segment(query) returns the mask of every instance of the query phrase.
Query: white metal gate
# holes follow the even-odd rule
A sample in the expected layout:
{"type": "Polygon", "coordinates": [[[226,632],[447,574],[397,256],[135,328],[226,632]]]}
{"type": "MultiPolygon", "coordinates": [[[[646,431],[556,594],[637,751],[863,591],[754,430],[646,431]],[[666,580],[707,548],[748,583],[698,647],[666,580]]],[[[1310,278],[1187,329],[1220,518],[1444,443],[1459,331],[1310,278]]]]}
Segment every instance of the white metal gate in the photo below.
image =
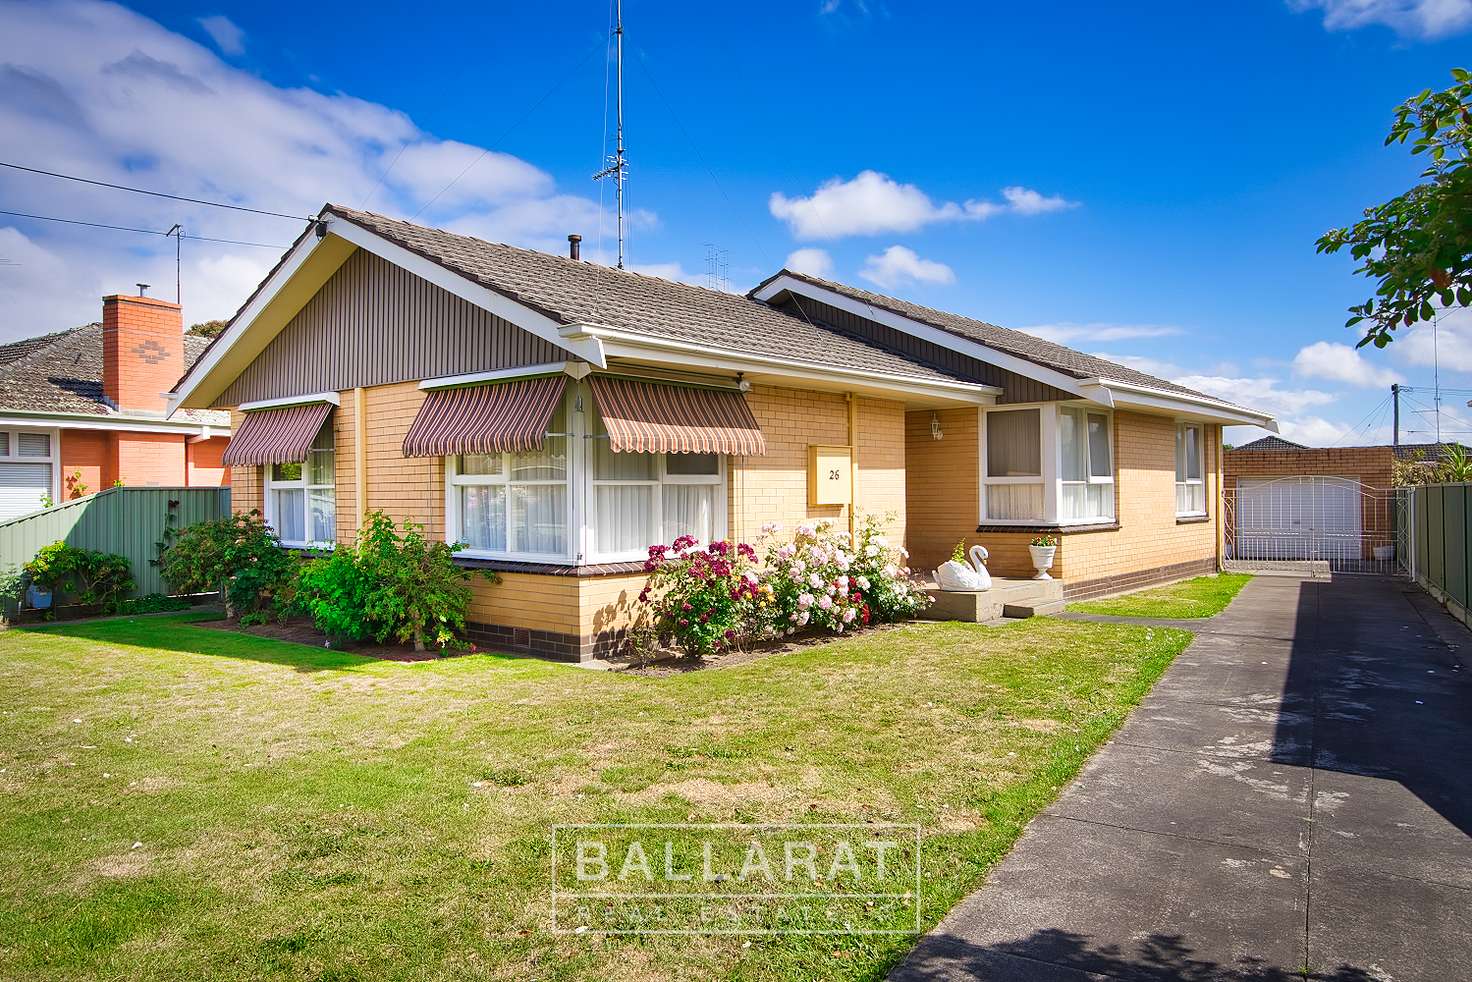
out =
{"type": "Polygon", "coordinates": [[[1350,478],[1326,476],[1294,476],[1279,478],[1240,478],[1236,487],[1226,489],[1223,496],[1226,560],[1231,569],[1293,568],[1324,569],[1334,572],[1397,573],[1396,550],[1397,505],[1393,491],[1368,487],[1350,478]]]}

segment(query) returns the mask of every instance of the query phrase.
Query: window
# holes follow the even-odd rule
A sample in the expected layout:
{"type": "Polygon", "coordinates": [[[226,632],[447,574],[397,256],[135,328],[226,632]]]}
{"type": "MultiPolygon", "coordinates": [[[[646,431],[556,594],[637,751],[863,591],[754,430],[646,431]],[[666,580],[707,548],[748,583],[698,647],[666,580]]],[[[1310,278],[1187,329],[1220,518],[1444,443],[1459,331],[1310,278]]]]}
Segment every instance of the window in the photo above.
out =
{"type": "Polygon", "coordinates": [[[1182,516],[1200,516],[1206,514],[1206,501],[1204,480],[1203,439],[1203,428],[1200,424],[1179,423],[1176,430],[1176,512],[1182,516]]]}
{"type": "Polygon", "coordinates": [[[689,534],[704,543],[724,535],[725,523],[723,459],[717,454],[614,453],[610,449],[606,431],[598,420],[590,443],[591,473],[589,557],[594,561],[613,561],[645,557],[649,544],[666,543],[681,535],[689,534]]]}
{"type": "Polygon", "coordinates": [[[335,494],[335,437],[331,417],[315,437],[305,462],[277,463],[269,466],[266,483],[267,520],[285,545],[303,547],[330,547],[336,540],[335,494]]]}
{"type": "Polygon", "coordinates": [[[0,522],[39,510],[60,494],[56,485],[55,460],[57,434],[53,432],[19,431],[0,431],[0,522]]]}
{"type": "Polygon", "coordinates": [[[524,452],[458,456],[447,459],[448,505],[452,537],[466,544],[469,552],[539,560],[562,560],[568,558],[570,514],[567,412],[565,399],[553,416],[542,448],[524,452]]]}
{"type": "Polygon", "coordinates": [[[1041,409],[992,411],[985,413],[985,471],[984,514],[989,521],[1038,521],[1043,519],[1045,501],[1042,462],[1041,409]]]}
{"type": "Polygon", "coordinates": [[[1091,412],[1081,407],[1059,407],[1059,427],[1061,488],[1059,502],[1059,517],[1061,522],[1111,521],[1114,517],[1114,486],[1109,418],[1108,414],[1091,412]]]}

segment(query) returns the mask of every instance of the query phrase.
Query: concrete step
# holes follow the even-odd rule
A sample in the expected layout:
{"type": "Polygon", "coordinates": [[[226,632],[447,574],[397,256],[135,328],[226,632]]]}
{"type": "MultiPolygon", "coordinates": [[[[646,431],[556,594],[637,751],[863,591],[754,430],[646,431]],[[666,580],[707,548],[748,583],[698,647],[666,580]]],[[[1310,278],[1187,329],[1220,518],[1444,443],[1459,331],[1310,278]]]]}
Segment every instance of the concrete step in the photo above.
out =
{"type": "Polygon", "coordinates": [[[928,591],[934,602],[923,616],[935,620],[955,620],[978,623],[994,621],[1005,616],[1033,616],[1029,614],[1010,615],[1005,612],[1007,608],[1031,610],[1036,615],[1055,613],[1062,609],[1063,585],[1059,580],[1041,580],[994,578],[992,590],[976,592],[949,592],[932,589],[928,591]]]}
{"type": "Polygon", "coordinates": [[[1023,619],[1038,616],[1047,616],[1060,613],[1065,609],[1066,603],[1061,599],[1050,599],[1031,603],[1019,604],[1004,604],[1002,610],[1002,616],[1006,618],[1023,619]]]}

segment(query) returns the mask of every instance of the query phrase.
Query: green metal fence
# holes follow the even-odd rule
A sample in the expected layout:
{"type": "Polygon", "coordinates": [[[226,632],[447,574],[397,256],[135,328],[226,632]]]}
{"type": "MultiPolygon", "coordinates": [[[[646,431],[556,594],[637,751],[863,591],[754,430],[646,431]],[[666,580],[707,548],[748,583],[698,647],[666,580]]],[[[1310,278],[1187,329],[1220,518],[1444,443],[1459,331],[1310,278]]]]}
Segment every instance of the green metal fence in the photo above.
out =
{"type": "Polygon", "coordinates": [[[0,524],[0,569],[14,569],[31,560],[42,546],[61,540],[72,546],[125,556],[131,564],[137,595],[169,592],[152,561],[156,559],[166,527],[176,529],[230,515],[230,488],[113,488],[0,524]]]}
{"type": "Polygon", "coordinates": [[[1419,582],[1431,587],[1465,612],[1472,607],[1472,536],[1472,484],[1444,484],[1403,489],[1400,493],[1403,504],[1402,510],[1408,521],[1401,530],[1401,558],[1409,574],[1419,582]]]}

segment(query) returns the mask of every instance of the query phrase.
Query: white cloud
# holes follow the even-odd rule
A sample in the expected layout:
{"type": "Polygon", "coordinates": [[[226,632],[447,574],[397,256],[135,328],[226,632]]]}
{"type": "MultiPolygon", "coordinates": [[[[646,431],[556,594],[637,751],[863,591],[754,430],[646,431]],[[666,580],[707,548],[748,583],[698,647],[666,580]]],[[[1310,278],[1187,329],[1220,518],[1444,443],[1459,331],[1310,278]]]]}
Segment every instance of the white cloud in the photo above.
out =
{"type": "Polygon", "coordinates": [[[1170,325],[1136,324],[1124,324],[1104,322],[1076,323],[1071,322],[1025,326],[1018,329],[1024,332],[1060,344],[1075,345],[1079,343],[1105,343],[1175,336],[1183,333],[1181,328],[1170,325]]]}
{"type": "Polygon", "coordinates": [[[1401,376],[1393,371],[1374,365],[1357,350],[1347,345],[1322,341],[1301,348],[1292,362],[1295,374],[1305,377],[1322,379],[1358,387],[1382,387],[1401,380],[1401,376]]]}
{"type": "Polygon", "coordinates": [[[1097,352],[1093,352],[1094,356],[1164,379],[1171,379],[1186,374],[1180,367],[1170,362],[1145,356],[1097,352]]]}
{"type": "Polygon", "coordinates": [[[895,244],[880,254],[868,256],[859,276],[883,287],[891,289],[908,283],[917,282],[948,284],[954,282],[954,274],[951,268],[942,263],[921,258],[912,249],[895,244]]]}
{"type": "Polygon", "coordinates": [[[199,24],[210,37],[221,52],[228,55],[239,55],[244,53],[245,31],[224,15],[212,15],[196,19],[199,24]]]}
{"type": "Polygon", "coordinates": [[[821,278],[830,278],[833,270],[833,260],[827,251],[817,248],[801,248],[789,254],[784,265],[788,269],[795,272],[804,273],[821,278]]]}
{"type": "Polygon", "coordinates": [[[1314,389],[1282,388],[1279,380],[1269,377],[1236,377],[1201,375],[1188,375],[1173,380],[1183,385],[1246,407],[1266,411],[1276,417],[1296,415],[1309,408],[1333,404],[1337,398],[1330,393],[1314,389]]]}
{"type": "Polygon", "coordinates": [[[1434,327],[1431,323],[1419,322],[1409,329],[1403,328],[1395,332],[1393,341],[1387,350],[1400,362],[1417,367],[1433,367],[1439,363],[1441,368],[1462,372],[1472,372],[1472,308],[1457,308],[1442,311],[1434,327]]]}
{"type": "Polygon", "coordinates": [[[1018,186],[1003,189],[1003,202],[976,200],[936,203],[915,184],[901,184],[884,174],[866,169],[850,180],[835,177],[822,183],[811,196],[790,198],[778,191],[769,197],[770,214],[787,223],[793,234],[802,239],[829,239],[852,235],[868,235],[895,232],[912,232],[927,225],[944,221],[983,220],[1005,212],[1031,216],[1070,207],[1075,203],[1018,186]]]}
{"type": "Polygon", "coordinates": [[[1388,27],[1404,37],[1426,40],[1431,40],[1462,32],[1472,26],[1472,0],[1288,0],[1289,6],[1296,11],[1322,10],[1326,30],[1352,30],[1376,24],[1388,27]]]}
{"type": "MultiPolygon", "coordinates": [[[[560,191],[546,171],[494,148],[476,162],[483,148],[437,138],[395,108],[342,94],[278,87],[225,62],[214,51],[119,5],[97,2],[6,4],[0,42],[0,128],[17,161],[93,178],[308,217],[328,200],[408,217],[463,171],[465,175],[418,220],[494,239],[563,253],[568,232],[596,233],[600,211],[597,199],[560,191]]],[[[172,297],[174,244],[157,237],[0,217],[0,304],[6,314],[0,340],[48,332],[99,318],[99,297],[143,281],[158,284],[156,295],[172,297]]],[[[0,208],[132,227],[165,229],[177,221],[195,235],[286,245],[302,230],[300,223],[91,188],[14,172],[0,173],[0,208]]],[[[186,323],[231,315],[279,256],[277,251],[184,240],[183,295],[186,323]]],[[[629,217],[634,230],[656,226],[654,214],[639,210],[629,217]]]]}

